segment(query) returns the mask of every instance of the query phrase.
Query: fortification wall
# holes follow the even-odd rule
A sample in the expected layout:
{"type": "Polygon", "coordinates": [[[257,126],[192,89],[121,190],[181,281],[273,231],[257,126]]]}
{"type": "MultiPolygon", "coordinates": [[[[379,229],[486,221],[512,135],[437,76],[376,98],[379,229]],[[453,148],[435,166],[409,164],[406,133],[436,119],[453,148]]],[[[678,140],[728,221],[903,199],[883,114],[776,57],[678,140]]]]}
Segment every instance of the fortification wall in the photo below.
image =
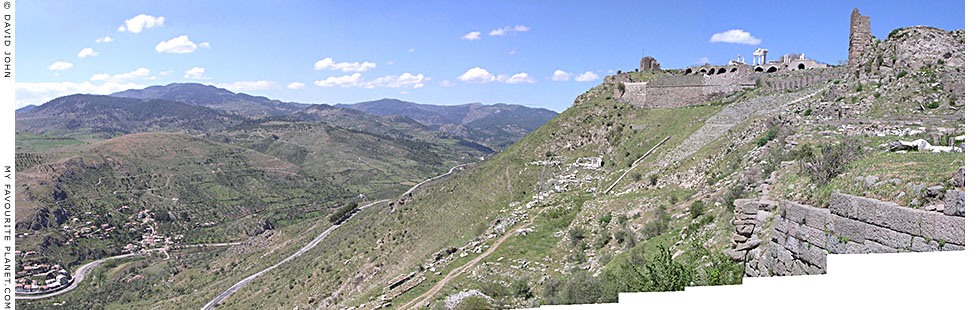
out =
{"type": "Polygon", "coordinates": [[[710,100],[730,94],[742,88],[755,86],[755,80],[762,74],[750,72],[737,72],[717,75],[667,75],[645,83],[625,83],[625,91],[618,99],[624,102],[641,107],[674,108],[702,104],[710,100]]]}
{"type": "Polygon", "coordinates": [[[964,192],[957,190],[951,190],[946,193],[945,212],[927,211],[905,207],[889,202],[837,193],[832,194],[828,209],[823,209],[799,204],[789,201],[772,201],[753,199],[736,200],[734,224],[736,229],[732,248],[726,251],[729,256],[745,263],[745,274],[752,277],[815,274],[826,273],[826,255],[833,254],[918,252],[960,250],[965,249],[965,207],[963,203],[964,192]]]}

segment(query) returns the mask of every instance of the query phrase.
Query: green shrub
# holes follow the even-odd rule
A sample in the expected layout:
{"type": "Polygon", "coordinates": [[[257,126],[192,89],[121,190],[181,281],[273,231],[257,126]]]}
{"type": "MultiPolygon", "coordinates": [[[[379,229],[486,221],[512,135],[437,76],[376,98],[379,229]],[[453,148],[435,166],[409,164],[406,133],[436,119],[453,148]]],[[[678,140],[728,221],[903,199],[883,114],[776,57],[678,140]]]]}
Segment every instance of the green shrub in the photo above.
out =
{"type": "Polygon", "coordinates": [[[779,127],[773,126],[768,130],[757,140],[757,144],[759,147],[763,146],[773,139],[775,139],[779,131],[779,127]]]}
{"type": "Polygon", "coordinates": [[[610,279],[618,283],[625,292],[681,291],[692,282],[692,270],[680,262],[672,259],[670,254],[664,245],[658,245],[657,251],[649,258],[638,252],[634,252],[630,258],[631,262],[618,265],[617,269],[610,275],[610,279]]]}
{"type": "Polygon", "coordinates": [[[597,234],[593,247],[596,249],[600,249],[604,247],[611,241],[612,237],[610,237],[608,233],[597,234]]]}
{"type": "Polygon", "coordinates": [[[704,202],[700,200],[699,200],[692,202],[689,207],[689,213],[691,214],[692,218],[697,218],[701,216],[703,214],[705,206],[704,202]]]}
{"type": "Polygon", "coordinates": [[[611,213],[608,213],[604,216],[599,218],[600,227],[605,227],[612,220],[612,216],[611,213]]]}
{"type": "Polygon", "coordinates": [[[904,71],[902,71],[897,74],[897,78],[901,78],[907,75],[908,74],[907,72],[903,70],[904,71]]]}
{"type": "Polygon", "coordinates": [[[726,210],[730,212],[734,211],[734,201],[743,197],[745,193],[745,183],[740,181],[731,186],[725,193],[722,197],[724,201],[723,202],[726,210]]]}
{"type": "Polygon", "coordinates": [[[350,202],[340,208],[332,214],[330,216],[328,219],[335,224],[340,224],[344,220],[352,213],[355,211],[358,205],[356,202],[350,202]]]}
{"type": "Polygon", "coordinates": [[[579,227],[575,227],[569,230],[569,236],[571,243],[573,247],[579,244],[579,242],[580,242],[587,237],[587,233],[584,228],[579,227]]]}
{"type": "Polygon", "coordinates": [[[927,105],[926,104],[926,108],[933,109],[939,108],[940,104],[939,102],[933,102],[927,105]]]}
{"type": "Polygon", "coordinates": [[[809,108],[803,112],[803,115],[804,117],[809,116],[812,114],[812,109],[809,108]]]}
{"type": "Polygon", "coordinates": [[[800,170],[811,177],[817,184],[824,184],[829,182],[834,178],[846,170],[848,163],[854,161],[856,156],[859,155],[860,149],[859,143],[855,141],[845,141],[840,143],[827,145],[823,146],[820,150],[814,148],[809,145],[803,145],[798,152],[800,170]]]}

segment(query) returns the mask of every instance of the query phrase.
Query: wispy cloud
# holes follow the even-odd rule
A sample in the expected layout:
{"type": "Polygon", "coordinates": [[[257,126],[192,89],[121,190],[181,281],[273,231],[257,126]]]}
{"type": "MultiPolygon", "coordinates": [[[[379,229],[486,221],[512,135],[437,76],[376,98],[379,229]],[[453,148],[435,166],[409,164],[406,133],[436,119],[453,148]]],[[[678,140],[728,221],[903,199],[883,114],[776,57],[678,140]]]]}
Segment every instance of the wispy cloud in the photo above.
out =
{"type": "Polygon", "coordinates": [[[507,26],[502,28],[498,28],[493,30],[488,34],[491,36],[500,36],[516,32],[525,32],[530,30],[528,26],[518,24],[513,26],[507,26]]]}
{"type": "Polygon", "coordinates": [[[288,83],[287,88],[294,90],[297,90],[305,87],[305,83],[299,82],[293,82],[289,84],[288,83]]]}
{"type": "Polygon", "coordinates": [[[471,84],[487,84],[495,81],[509,84],[534,83],[536,79],[534,79],[524,72],[519,73],[512,75],[501,74],[495,75],[492,74],[487,70],[480,67],[475,67],[468,70],[456,78],[463,82],[471,84]]]}
{"type": "Polygon", "coordinates": [[[129,80],[138,79],[144,79],[149,78],[150,74],[150,70],[146,68],[139,68],[135,70],[130,72],[112,75],[105,73],[97,74],[93,75],[90,79],[92,81],[117,82],[121,82],[129,80]]]}
{"type": "Polygon", "coordinates": [[[104,37],[96,39],[96,42],[99,43],[108,43],[113,41],[113,39],[111,37],[107,36],[104,37]]]}
{"type": "Polygon", "coordinates": [[[430,80],[420,73],[416,74],[404,73],[400,75],[389,75],[369,80],[365,80],[360,73],[354,73],[350,75],[331,77],[314,82],[315,85],[322,87],[334,87],[347,88],[351,87],[368,88],[368,89],[381,87],[386,88],[402,88],[407,87],[416,88],[420,88],[424,86],[424,81],[430,80]]]}
{"type": "Polygon", "coordinates": [[[52,71],[62,71],[70,69],[73,65],[73,64],[68,62],[62,61],[57,61],[48,66],[48,69],[52,71]]]}
{"type": "Polygon", "coordinates": [[[198,67],[194,67],[190,69],[185,71],[185,73],[184,78],[189,79],[194,79],[198,80],[205,79],[210,79],[204,75],[206,70],[205,68],[198,67]]]}
{"type": "Polygon", "coordinates": [[[552,80],[555,81],[569,81],[571,77],[571,73],[561,70],[555,70],[552,76],[552,80]]]}
{"type": "Polygon", "coordinates": [[[314,65],[314,70],[340,70],[344,72],[363,72],[376,67],[376,63],[370,62],[335,62],[332,58],[328,57],[318,61],[314,65]]]}

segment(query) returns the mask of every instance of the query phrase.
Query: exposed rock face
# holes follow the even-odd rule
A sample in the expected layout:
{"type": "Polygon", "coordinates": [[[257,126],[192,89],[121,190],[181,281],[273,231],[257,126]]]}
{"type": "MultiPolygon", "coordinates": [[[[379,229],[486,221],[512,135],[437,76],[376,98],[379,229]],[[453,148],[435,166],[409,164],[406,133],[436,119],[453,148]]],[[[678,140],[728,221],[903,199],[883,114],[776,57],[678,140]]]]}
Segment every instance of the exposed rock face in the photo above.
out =
{"type": "Polygon", "coordinates": [[[860,14],[856,7],[851,14],[848,66],[858,66],[862,54],[869,49],[872,43],[872,35],[870,29],[870,16],[865,16],[860,14]]]}

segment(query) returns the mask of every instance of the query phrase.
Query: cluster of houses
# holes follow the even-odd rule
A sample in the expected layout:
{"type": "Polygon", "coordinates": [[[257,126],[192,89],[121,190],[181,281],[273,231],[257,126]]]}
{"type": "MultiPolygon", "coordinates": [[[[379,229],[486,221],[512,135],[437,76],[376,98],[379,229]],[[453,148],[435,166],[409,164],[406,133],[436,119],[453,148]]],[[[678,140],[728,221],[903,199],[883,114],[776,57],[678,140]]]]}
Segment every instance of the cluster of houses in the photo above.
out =
{"type": "MultiPolygon", "coordinates": [[[[55,264],[52,265],[40,263],[27,263],[22,266],[21,270],[16,273],[15,288],[16,293],[31,294],[37,294],[50,292],[58,290],[69,285],[72,280],[70,273],[59,265],[55,264]]],[[[36,252],[32,251],[25,252],[15,251],[15,255],[22,258],[36,255],[36,252]]]]}

